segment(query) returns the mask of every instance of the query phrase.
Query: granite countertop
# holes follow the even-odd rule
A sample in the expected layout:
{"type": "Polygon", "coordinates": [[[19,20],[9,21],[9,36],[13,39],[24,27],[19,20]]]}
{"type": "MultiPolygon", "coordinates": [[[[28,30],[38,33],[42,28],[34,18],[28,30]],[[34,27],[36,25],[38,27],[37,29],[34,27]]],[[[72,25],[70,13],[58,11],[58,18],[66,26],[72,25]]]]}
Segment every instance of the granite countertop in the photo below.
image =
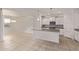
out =
{"type": "Polygon", "coordinates": [[[44,31],[55,32],[59,32],[61,30],[57,29],[51,29],[53,30],[47,29],[41,29],[37,30],[39,29],[33,29],[36,31],[44,31]]]}
{"type": "Polygon", "coordinates": [[[76,29],[74,30],[79,32],[79,29],[76,29]]]}
{"type": "Polygon", "coordinates": [[[42,28],[48,28],[53,27],[51,28],[55,27],[54,28],[64,29],[63,25],[42,25],[42,28]]]}

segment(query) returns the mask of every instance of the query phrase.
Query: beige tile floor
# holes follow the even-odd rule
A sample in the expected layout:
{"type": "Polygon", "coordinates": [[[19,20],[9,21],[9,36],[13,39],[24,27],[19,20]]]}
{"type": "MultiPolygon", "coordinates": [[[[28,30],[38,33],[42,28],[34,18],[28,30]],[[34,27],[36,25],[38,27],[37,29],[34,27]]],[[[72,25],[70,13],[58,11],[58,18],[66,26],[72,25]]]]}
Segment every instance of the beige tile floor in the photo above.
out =
{"type": "Polygon", "coordinates": [[[43,40],[35,40],[32,38],[32,34],[28,33],[14,32],[10,32],[12,33],[7,33],[9,34],[5,35],[5,39],[2,41],[0,41],[0,51],[74,51],[75,49],[75,51],[79,50],[79,42],[77,42],[74,40],[69,39],[62,36],[60,36],[60,43],[59,44],[52,42],[45,41],[43,40]]]}

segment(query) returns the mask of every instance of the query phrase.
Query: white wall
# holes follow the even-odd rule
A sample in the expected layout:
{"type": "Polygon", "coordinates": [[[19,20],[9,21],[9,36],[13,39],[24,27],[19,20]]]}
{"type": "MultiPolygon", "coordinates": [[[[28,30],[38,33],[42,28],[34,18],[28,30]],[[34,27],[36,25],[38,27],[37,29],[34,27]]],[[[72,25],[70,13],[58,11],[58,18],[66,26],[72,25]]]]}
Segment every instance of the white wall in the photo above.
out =
{"type": "Polygon", "coordinates": [[[35,17],[36,15],[37,14],[33,11],[37,11],[35,10],[34,10],[31,8],[32,9],[28,8],[18,8],[20,9],[16,8],[11,9],[5,8],[7,9],[3,9],[3,13],[4,17],[8,17],[14,20],[16,20],[16,23],[11,23],[9,28],[6,28],[4,29],[8,31],[6,32],[14,32],[12,31],[17,32],[32,32],[33,24],[33,18],[34,20],[33,13],[35,17]]]}
{"type": "Polygon", "coordinates": [[[74,25],[75,23],[74,27],[76,28],[79,28],[79,9],[74,9],[74,25]]]}
{"type": "Polygon", "coordinates": [[[72,17],[73,17],[72,9],[64,9],[64,36],[66,36],[72,38],[73,38],[73,21],[72,17]]]}
{"type": "Polygon", "coordinates": [[[4,29],[7,30],[9,31],[7,32],[26,32],[32,29],[33,25],[32,27],[32,22],[33,22],[31,18],[27,17],[23,17],[21,18],[20,16],[19,18],[15,18],[16,22],[14,23],[12,23],[11,22],[10,27],[4,29]]]}
{"type": "Polygon", "coordinates": [[[0,40],[3,40],[3,24],[2,13],[2,9],[0,7],[0,40]]]}
{"type": "Polygon", "coordinates": [[[64,9],[64,36],[70,37],[70,38],[74,39],[75,34],[74,31],[75,28],[79,28],[79,19],[78,21],[79,17],[79,14],[76,12],[79,11],[79,10],[73,9],[75,8],[72,8],[68,9],[64,9]]]}

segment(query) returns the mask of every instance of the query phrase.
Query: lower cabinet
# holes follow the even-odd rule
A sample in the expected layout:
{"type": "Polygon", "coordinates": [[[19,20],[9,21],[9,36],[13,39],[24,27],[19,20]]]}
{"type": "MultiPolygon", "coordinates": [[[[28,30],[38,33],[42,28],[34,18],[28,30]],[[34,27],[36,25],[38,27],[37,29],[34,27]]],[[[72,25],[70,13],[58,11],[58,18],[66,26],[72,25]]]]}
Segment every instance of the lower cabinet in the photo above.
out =
{"type": "Polygon", "coordinates": [[[79,31],[75,31],[75,40],[79,41],[79,31]]]}

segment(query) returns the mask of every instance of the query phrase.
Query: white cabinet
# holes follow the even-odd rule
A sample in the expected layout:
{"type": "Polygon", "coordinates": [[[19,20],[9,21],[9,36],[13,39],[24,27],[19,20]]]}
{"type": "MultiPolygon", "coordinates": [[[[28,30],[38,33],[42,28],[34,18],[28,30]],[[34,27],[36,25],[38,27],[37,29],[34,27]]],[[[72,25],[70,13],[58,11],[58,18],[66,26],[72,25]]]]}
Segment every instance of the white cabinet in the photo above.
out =
{"type": "Polygon", "coordinates": [[[75,40],[79,41],[79,31],[75,31],[75,40]]]}

